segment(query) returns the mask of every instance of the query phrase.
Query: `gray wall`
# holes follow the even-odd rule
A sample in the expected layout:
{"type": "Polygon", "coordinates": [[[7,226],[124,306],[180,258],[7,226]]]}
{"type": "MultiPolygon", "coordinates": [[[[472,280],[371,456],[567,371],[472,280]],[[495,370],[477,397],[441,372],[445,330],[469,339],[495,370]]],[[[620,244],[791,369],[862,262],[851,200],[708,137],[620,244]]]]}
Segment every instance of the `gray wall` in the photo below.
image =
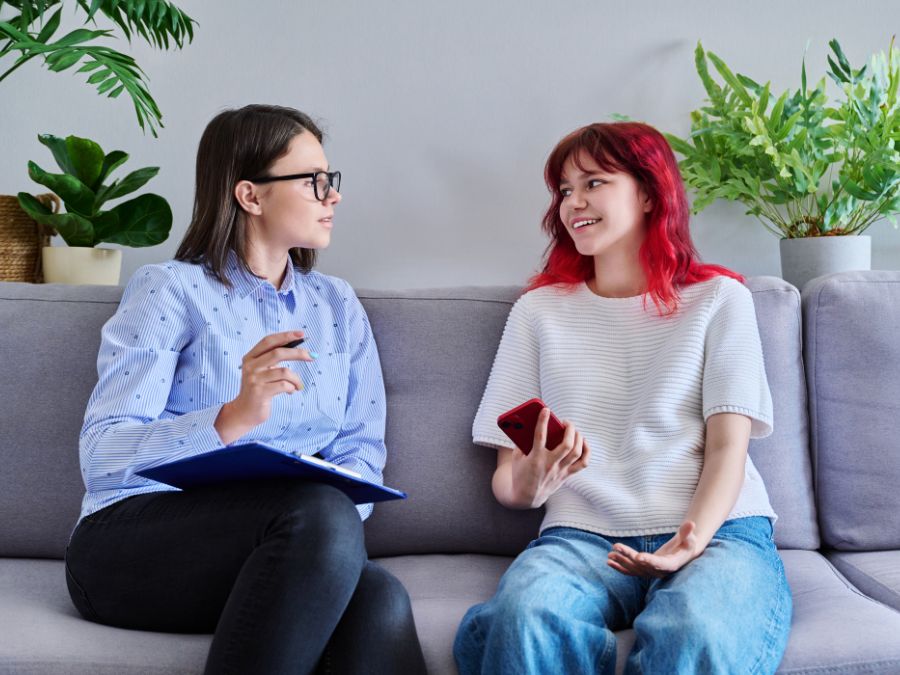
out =
{"type": "MultiPolygon", "coordinates": [[[[900,4],[893,0],[852,3],[835,0],[791,2],[648,2],[488,0],[357,2],[226,2],[175,0],[200,23],[194,43],[181,52],[158,52],[136,42],[131,52],[148,74],[166,126],[157,140],[139,133],[128,101],[102,99],[83,83],[84,75],[52,74],[32,63],[0,84],[0,194],[38,189],[24,174],[27,159],[52,167],[50,153],[34,139],[38,132],[94,137],[107,150],[124,149],[133,155],[126,168],[161,165],[160,175],[147,186],[170,200],[176,220],[170,240],[155,248],[125,250],[124,278],[142,264],[171,258],[186,227],[192,204],[194,152],[204,125],[220,109],[254,101],[293,105],[321,119],[329,135],[325,148],[332,165],[344,173],[344,200],[339,208],[331,247],[323,254],[320,268],[362,287],[389,288],[522,282],[537,268],[545,243],[538,224],[548,198],[540,176],[546,155],[558,139],[575,127],[621,113],[679,134],[687,132],[689,111],[699,106],[704,95],[693,68],[693,49],[698,39],[738,71],[779,88],[797,87],[804,46],[811,80],[824,74],[828,40],[838,36],[854,66],[884,48],[900,24],[900,4]]],[[[748,274],[780,274],[777,239],[735,204],[716,204],[693,221],[693,236],[703,257],[748,274]]],[[[883,221],[873,226],[873,268],[900,269],[900,233],[883,221]]]]}

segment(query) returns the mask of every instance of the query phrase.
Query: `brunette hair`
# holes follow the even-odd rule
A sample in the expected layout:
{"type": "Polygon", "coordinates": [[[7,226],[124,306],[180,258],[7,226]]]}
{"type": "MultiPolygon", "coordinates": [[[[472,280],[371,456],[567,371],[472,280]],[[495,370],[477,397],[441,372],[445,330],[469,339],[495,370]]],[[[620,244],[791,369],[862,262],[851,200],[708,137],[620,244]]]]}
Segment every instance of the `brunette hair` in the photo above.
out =
{"type": "Polygon", "coordinates": [[[602,170],[628,173],[640,184],[651,200],[652,208],[646,217],[647,233],[639,252],[639,258],[648,282],[647,292],[661,315],[673,313],[678,305],[678,287],[722,275],[744,281],[742,276],[721,266],[702,263],[690,237],[688,203],[676,160],[669,144],[661,133],[649,125],[633,122],[593,123],[574,131],[559,142],[547,160],[544,177],[553,199],[543,218],[542,227],[551,239],[546,251],[543,270],[529,280],[528,290],[552,284],[572,285],[590,280],[594,275],[593,257],[579,254],[558,213],[563,196],[559,190],[563,165],[571,157],[577,158],[583,152],[592,157],[602,170]]]}
{"type": "MultiPolygon", "coordinates": [[[[196,184],[192,220],[175,256],[177,260],[203,264],[223,284],[230,287],[231,283],[224,273],[228,252],[233,249],[246,270],[252,273],[246,261],[247,217],[234,196],[234,187],[239,181],[263,175],[276,160],[287,152],[292,139],[305,131],[312,133],[321,144],[324,134],[308,115],[289,107],[255,104],[221,112],[208,123],[199,143],[196,162],[196,184]]],[[[311,271],[316,261],[316,250],[292,247],[290,254],[293,263],[305,272],[311,271]]]]}

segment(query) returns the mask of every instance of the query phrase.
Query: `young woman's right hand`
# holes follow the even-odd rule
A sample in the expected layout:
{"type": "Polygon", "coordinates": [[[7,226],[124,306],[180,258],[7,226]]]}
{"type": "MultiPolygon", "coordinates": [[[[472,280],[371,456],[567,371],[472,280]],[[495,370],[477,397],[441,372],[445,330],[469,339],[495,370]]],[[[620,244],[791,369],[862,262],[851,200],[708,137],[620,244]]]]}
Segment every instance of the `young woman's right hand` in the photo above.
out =
{"type": "Polygon", "coordinates": [[[242,358],[240,391],[235,399],[224,405],[214,425],[223,443],[227,445],[268,419],[271,413],[271,402],[274,396],[283,393],[291,394],[302,389],[303,385],[298,375],[289,368],[278,364],[285,361],[313,361],[314,359],[306,349],[283,346],[303,336],[303,331],[290,331],[271,334],[261,340],[242,358]]]}
{"type": "Polygon", "coordinates": [[[565,432],[562,440],[559,445],[553,448],[546,447],[548,423],[550,416],[550,409],[544,408],[539,415],[536,427],[531,451],[526,455],[517,449],[512,450],[508,461],[510,476],[510,506],[521,508],[536,508],[544,504],[549,496],[558,490],[568,477],[586,468],[589,462],[590,452],[587,442],[571,422],[564,422],[565,432]]]}

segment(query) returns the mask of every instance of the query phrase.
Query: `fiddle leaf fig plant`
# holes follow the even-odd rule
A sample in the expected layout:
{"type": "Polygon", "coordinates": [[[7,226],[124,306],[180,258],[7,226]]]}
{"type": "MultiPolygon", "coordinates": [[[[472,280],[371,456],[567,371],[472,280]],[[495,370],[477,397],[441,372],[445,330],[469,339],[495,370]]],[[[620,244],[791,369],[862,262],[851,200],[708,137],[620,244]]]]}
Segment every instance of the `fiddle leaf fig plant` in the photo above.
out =
{"type": "Polygon", "coordinates": [[[49,173],[32,161],[28,163],[29,177],[58,195],[65,206],[66,213],[54,213],[34,196],[23,191],[18,194],[19,204],[35,221],[58,232],[69,246],[92,247],[104,242],[134,247],[154,246],[166,240],[172,226],[172,213],[168,202],[158,194],[146,193],[121,203],[109,210],[101,210],[106,203],[137,191],[158,173],[158,167],[146,167],[129,173],[121,179],[104,184],[110,174],[128,159],[128,154],[117,150],[106,154],[95,141],[74,136],[62,138],[47,134],[38,136],[38,140],[50,149],[62,173],[49,173]]]}
{"type": "Polygon", "coordinates": [[[763,85],[730,69],[724,61],[698,44],[695,53],[696,69],[708,96],[707,104],[691,113],[691,134],[686,138],[665,134],[675,151],[684,156],[679,165],[685,182],[696,192],[692,211],[700,212],[718,198],[740,202],[748,207],[747,214],[756,216],[768,229],[781,238],[860,234],[876,220],[900,214],[900,106],[897,87],[900,82],[900,52],[891,40],[889,52],[877,54],[864,66],[853,69],[837,40],[831,40],[828,77],[840,88],[841,98],[829,104],[825,76],[810,90],[803,58],[800,89],[773,94],[770,81],[763,85]],[[710,62],[722,81],[718,82],[710,73],[710,62]]]}

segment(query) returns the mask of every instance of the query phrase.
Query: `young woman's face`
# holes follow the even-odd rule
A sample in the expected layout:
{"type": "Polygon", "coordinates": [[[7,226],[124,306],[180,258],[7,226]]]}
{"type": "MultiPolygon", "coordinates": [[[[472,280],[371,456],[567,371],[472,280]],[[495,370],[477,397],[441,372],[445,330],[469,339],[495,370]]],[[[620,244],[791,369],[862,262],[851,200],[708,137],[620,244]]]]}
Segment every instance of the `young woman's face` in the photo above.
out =
{"type": "Polygon", "coordinates": [[[580,254],[594,256],[614,251],[618,249],[637,252],[644,238],[646,214],[653,208],[649,198],[638,182],[629,174],[622,172],[610,172],[602,170],[588,153],[581,153],[577,159],[582,168],[576,165],[575,156],[571,156],[564,162],[560,183],[561,201],[559,209],[560,218],[580,254]]]}
{"type": "MultiPolygon", "coordinates": [[[[262,237],[271,244],[286,249],[297,247],[309,249],[324,249],[330,242],[334,207],[342,198],[339,192],[332,187],[323,201],[316,200],[312,177],[259,184],[256,188],[260,212],[255,219],[258,229],[257,235],[262,237]]],[[[328,163],[321,144],[311,132],[303,131],[292,139],[287,153],[278,159],[265,173],[269,176],[282,176],[328,170],[328,163]]]]}

